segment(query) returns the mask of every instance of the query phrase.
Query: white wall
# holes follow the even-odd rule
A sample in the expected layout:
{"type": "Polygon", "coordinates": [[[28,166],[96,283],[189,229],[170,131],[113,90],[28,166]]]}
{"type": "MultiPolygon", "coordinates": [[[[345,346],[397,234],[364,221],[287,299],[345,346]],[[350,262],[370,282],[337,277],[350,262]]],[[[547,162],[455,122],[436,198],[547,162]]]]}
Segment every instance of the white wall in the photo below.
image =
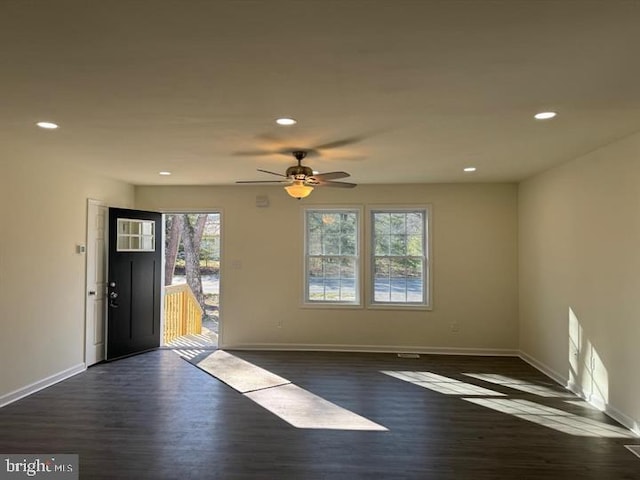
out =
{"type": "Polygon", "coordinates": [[[76,245],[85,243],[87,198],[100,199],[114,205],[131,206],[133,202],[133,187],[119,182],[95,177],[68,166],[18,158],[3,159],[0,186],[2,204],[0,244],[0,405],[13,393],[50,376],[81,366],[84,361],[85,256],[75,252],[76,245]]]}
{"type": "Polygon", "coordinates": [[[519,192],[520,348],[557,377],[569,382],[586,397],[608,409],[612,414],[637,430],[640,417],[640,377],[636,370],[640,364],[640,133],[593,152],[569,163],[537,176],[521,184],[519,192]]]}
{"type": "Polygon", "coordinates": [[[222,315],[223,323],[223,343],[225,347],[310,348],[426,351],[430,349],[484,351],[517,351],[517,186],[513,184],[459,184],[461,185],[360,186],[352,190],[318,189],[307,199],[299,201],[289,198],[281,187],[136,187],[136,208],[165,211],[191,209],[223,209],[222,315]],[[302,246],[303,232],[301,206],[314,204],[359,205],[377,204],[431,203],[433,207],[433,312],[414,311],[355,309],[312,309],[299,307],[302,296],[302,246]],[[267,194],[271,203],[270,208],[256,208],[255,199],[258,194],[267,194]],[[459,333],[451,332],[451,322],[458,322],[459,333]],[[241,262],[241,268],[233,268],[234,263],[241,262]]]}

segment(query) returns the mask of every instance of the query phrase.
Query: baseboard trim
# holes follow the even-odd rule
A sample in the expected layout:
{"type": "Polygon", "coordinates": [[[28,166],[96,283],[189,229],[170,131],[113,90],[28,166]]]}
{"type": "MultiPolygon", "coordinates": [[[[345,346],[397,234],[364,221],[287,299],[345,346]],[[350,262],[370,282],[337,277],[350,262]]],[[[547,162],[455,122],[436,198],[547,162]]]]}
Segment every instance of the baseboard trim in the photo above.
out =
{"type": "Polygon", "coordinates": [[[631,432],[640,437],[640,422],[624,413],[609,403],[605,403],[598,399],[587,397],[578,385],[570,381],[565,377],[525,352],[520,350],[520,358],[573,393],[621,424],[630,430],[631,432]]]}
{"type": "Polygon", "coordinates": [[[0,408],[46,388],[86,370],[86,366],[85,363],[81,363],[74,366],[21,388],[7,394],[0,396],[0,408]]]}
{"type": "Polygon", "coordinates": [[[427,354],[450,355],[483,356],[506,356],[519,357],[519,351],[514,349],[490,349],[468,348],[430,347],[421,346],[365,345],[310,344],[290,344],[268,343],[261,344],[245,343],[223,345],[220,348],[227,350],[262,350],[269,351],[273,350],[284,351],[316,351],[339,352],[368,353],[410,353],[427,354]]]}
{"type": "MultiPolygon", "coordinates": [[[[555,371],[543,363],[526,353],[527,352],[520,351],[519,356],[522,360],[543,373],[565,388],[570,390],[568,383],[568,379],[559,373],[555,371]]],[[[572,392],[577,394],[577,392],[572,392]]]]}

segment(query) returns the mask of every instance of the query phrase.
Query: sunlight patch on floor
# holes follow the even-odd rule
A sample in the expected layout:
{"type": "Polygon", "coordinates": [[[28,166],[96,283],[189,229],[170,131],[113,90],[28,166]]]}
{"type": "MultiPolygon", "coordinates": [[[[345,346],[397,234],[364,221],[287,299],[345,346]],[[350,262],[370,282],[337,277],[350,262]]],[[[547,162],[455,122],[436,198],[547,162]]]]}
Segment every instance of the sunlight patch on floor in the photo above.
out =
{"type": "Polygon", "coordinates": [[[635,455],[640,458],[640,445],[625,445],[625,447],[635,455]]]}
{"type": "Polygon", "coordinates": [[[172,349],[173,352],[186,359],[191,360],[207,352],[211,352],[211,349],[193,348],[186,348],[184,349],[172,349]]]}
{"type": "Polygon", "coordinates": [[[289,384],[247,393],[246,396],[264,408],[268,410],[296,428],[315,429],[354,430],[388,431],[388,429],[376,423],[324,399],[294,384],[289,384]]]}
{"type": "Polygon", "coordinates": [[[567,400],[563,403],[565,403],[581,407],[582,408],[589,410],[597,411],[601,411],[602,410],[593,405],[583,400],[567,400]]]}
{"type": "Polygon", "coordinates": [[[565,411],[541,405],[527,400],[519,399],[487,398],[463,398],[463,400],[535,423],[565,433],[578,436],[617,438],[636,438],[633,434],[623,428],[575,415],[565,411]]]}
{"type": "Polygon", "coordinates": [[[410,371],[382,371],[382,373],[436,392],[448,395],[467,395],[490,396],[507,396],[504,394],[475,385],[453,379],[430,372],[410,371]]]}
{"type": "Polygon", "coordinates": [[[292,383],[287,379],[222,350],[218,350],[194,364],[226,384],[291,425],[297,428],[316,429],[382,431],[388,431],[387,428],[335,404],[292,383]]]}
{"type": "Polygon", "coordinates": [[[213,348],[217,347],[217,335],[211,331],[210,333],[196,334],[190,334],[178,337],[166,344],[166,347],[171,348],[189,348],[206,347],[213,348]]]}
{"type": "Polygon", "coordinates": [[[290,381],[271,372],[255,365],[236,356],[222,350],[218,350],[197,363],[197,366],[206,371],[239,392],[244,393],[291,383],[290,381]]]}
{"type": "Polygon", "coordinates": [[[462,374],[464,375],[487,382],[521,391],[549,398],[572,398],[575,396],[569,393],[555,390],[551,388],[531,383],[526,381],[513,378],[498,374],[486,374],[464,373],[462,374]]]}

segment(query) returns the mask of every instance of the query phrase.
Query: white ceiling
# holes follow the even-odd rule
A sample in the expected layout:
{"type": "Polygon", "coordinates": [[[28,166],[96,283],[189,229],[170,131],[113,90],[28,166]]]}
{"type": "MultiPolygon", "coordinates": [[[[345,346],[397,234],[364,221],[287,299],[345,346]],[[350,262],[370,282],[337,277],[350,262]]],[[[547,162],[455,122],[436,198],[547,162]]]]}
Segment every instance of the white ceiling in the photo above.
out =
{"type": "Polygon", "coordinates": [[[231,184],[237,180],[273,180],[255,168],[283,171],[294,159],[280,152],[334,144],[334,148],[319,149],[306,162],[318,171],[347,170],[355,183],[517,181],[640,130],[640,1],[546,1],[292,0],[236,1],[208,0],[1,0],[0,13],[0,162],[32,157],[48,163],[72,163],[133,184],[231,184]],[[534,112],[555,109],[559,117],[545,122],[533,120],[534,112]],[[300,122],[294,127],[279,127],[273,121],[280,116],[292,116],[300,122]],[[44,131],[33,126],[40,119],[60,123],[57,131],[44,131]],[[476,165],[478,172],[464,175],[462,167],[476,165]],[[171,177],[159,177],[161,169],[174,172],[171,177]]]}

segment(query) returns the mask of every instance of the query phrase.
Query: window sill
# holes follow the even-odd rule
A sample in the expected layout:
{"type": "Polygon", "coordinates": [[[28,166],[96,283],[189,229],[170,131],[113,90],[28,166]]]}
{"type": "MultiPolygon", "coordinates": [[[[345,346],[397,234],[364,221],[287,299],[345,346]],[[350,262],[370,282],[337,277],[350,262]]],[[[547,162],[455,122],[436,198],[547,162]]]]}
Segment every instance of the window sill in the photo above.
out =
{"type": "Polygon", "coordinates": [[[433,307],[430,305],[425,305],[389,303],[390,304],[368,304],[366,308],[373,310],[399,310],[422,311],[432,311],[433,307]]]}
{"type": "Polygon", "coordinates": [[[362,309],[365,307],[361,304],[349,303],[341,303],[317,302],[311,303],[305,302],[300,305],[301,308],[306,309],[362,309]]]}

